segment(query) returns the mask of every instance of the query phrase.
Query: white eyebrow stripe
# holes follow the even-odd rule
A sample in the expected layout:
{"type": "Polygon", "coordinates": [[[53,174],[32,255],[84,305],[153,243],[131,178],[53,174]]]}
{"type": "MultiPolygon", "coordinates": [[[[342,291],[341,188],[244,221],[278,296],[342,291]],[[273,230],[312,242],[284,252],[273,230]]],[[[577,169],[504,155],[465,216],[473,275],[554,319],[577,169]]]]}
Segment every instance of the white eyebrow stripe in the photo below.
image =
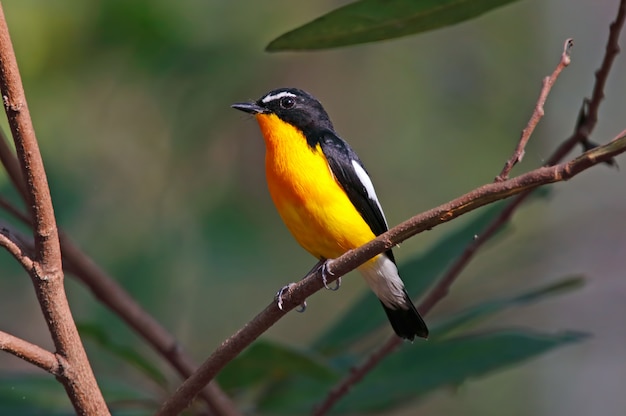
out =
{"type": "Polygon", "coordinates": [[[269,94],[264,97],[261,101],[261,102],[266,103],[285,97],[296,97],[296,95],[292,93],[287,91],[283,91],[276,94],[269,94]]]}
{"type": "Polygon", "coordinates": [[[376,194],[373,184],[369,176],[362,166],[355,160],[351,160],[352,165],[359,179],[365,188],[369,199],[375,202],[382,216],[386,226],[388,227],[387,221],[379,201],[376,194]]]}

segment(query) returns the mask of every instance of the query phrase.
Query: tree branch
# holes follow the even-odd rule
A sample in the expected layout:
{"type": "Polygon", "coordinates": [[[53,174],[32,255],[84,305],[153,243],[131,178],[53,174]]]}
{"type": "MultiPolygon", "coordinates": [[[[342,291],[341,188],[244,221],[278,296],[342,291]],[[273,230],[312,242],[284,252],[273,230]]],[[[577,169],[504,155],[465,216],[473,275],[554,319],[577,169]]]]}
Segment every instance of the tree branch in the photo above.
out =
{"type": "Polygon", "coordinates": [[[32,270],[34,267],[34,263],[31,257],[23,246],[22,242],[16,237],[14,232],[3,226],[0,229],[0,246],[6,249],[22,266],[25,270],[32,270]]]}
{"type": "Polygon", "coordinates": [[[565,42],[559,63],[551,75],[543,79],[541,92],[536,103],[534,111],[522,133],[516,148],[511,158],[506,163],[500,174],[496,177],[495,181],[502,181],[508,179],[510,172],[515,165],[522,160],[525,152],[525,148],[537,124],[544,115],[544,107],[547,97],[560,73],[565,67],[569,65],[570,61],[569,51],[573,45],[573,39],[569,38],[565,42]]]}
{"type": "MultiPolygon", "coordinates": [[[[12,150],[9,145],[9,140],[1,129],[0,131],[0,161],[5,168],[11,182],[13,184],[20,195],[25,202],[29,200],[25,184],[20,165],[12,150]]],[[[30,225],[30,219],[26,222],[30,225]]]]}
{"type": "Polygon", "coordinates": [[[90,366],[79,336],[64,292],[61,254],[53,208],[45,172],[30,115],[2,6],[0,4],[0,88],[5,109],[13,137],[23,177],[26,184],[26,197],[33,221],[33,231],[35,250],[32,267],[26,269],[32,279],[39,302],[58,354],[68,363],[59,377],[77,413],[83,415],[109,414],[109,413],[90,366]]]}
{"type": "Polygon", "coordinates": [[[611,24],[609,30],[609,35],[605,49],[605,54],[599,69],[595,73],[595,81],[591,97],[591,99],[584,99],[582,104],[581,115],[573,134],[557,148],[552,157],[547,161],[546,165],[552,165],[563,159],[578,143],[583,143],[588,140],[598,121],[598,113],[600,104],[604,97],[604,91],[610,70],[616,57],[620,51],[619,40],[620,34],[626,20],[626,0],[620,0],[618,11],[615,19],[611,24]]]}
{"type": "MultiPolygon", "coordinates": [[[[592,166],[610,159],[619,154],[626,152],[626,130],[610,143],[591,150],[572,161],[551,167],[542,167],[509,180],[484,185],[466,194],[447,203],[415,216],[393,228],[370,242],[327,263],[327,283],[331,283],[368,260],[413,236],[492,202],[510,197],[546,184],[567,180],[592,166]]],[[[275,301],[271,303],[251,321],[220,345],[190,378],[185,381],[163,405],[157,415],[162,416],[177,415],[189,405],[199,390],[207,383],[229,362],[290,310],[300,305],[308,297],[323,287],[320,271],[318,270],[293,285],[282,295],[283,309],[279,309],[275,301]]]]}
{"type": "Polygon", "coordinates": [[[2,331],[0,331],[0,350],[5,351],[38,367],[58,377],[62,376],[62,366],[59,361],[60,357],[36,345],[2,331]]]}

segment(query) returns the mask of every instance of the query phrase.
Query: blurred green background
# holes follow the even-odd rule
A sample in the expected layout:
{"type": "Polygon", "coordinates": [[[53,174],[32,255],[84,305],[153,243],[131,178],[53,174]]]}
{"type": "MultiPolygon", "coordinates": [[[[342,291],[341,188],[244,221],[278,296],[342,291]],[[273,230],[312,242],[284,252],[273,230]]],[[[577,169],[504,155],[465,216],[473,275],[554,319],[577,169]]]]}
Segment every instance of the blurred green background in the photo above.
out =
{"type": "MultiPolygon", "coordinates": [[[[273,38],[347,2],[241,2],[141,0],[62,1],[24,0],[3,3],[51,186],[59,225],[108,271],[200,361],[269,302],[278,288],[301,277],[316,262],[293,241],[276,213],[266,190],[263,165],[264,147],[254,119],[228,108],[232,102],[255,99],[274,87],[293,86],[308,90],[322,101],[340,133],[360,155],[374,180],[390,226],[492,180],[509,156],[533,108],[544,76],[554,69],[567,36],[575,39],[571,66],[564,71],[548,99],[545,116],[532,139],[518,173],[541,165],[557,144],[572,132],[582,97],[589,96],[618,1],[525,0],[456,26],[418,36],[325,52],[268,54],[262,50],[273,38]]],[[[595,337],[574,347],[560,349],[516,368],[465,384],[460,390],[439,392],[420,405],[420,414],[507,415],[623,414],[626,410],[625,328],[626,187],[621,173],[601,165],[567,183],[555,186],[549,199],[528,204],[514,219],[514,232],[489,245],[463,274],[448,298],[429,316],[429,321],[496,294],[507,294],[571,273],[585,273],[589,285],[577,292],[530,308],[511,311],[486,324],[495,328],[513,324],[554,331],[565,328],[591,332],[595,337]]],[[[47,347],[52,346],[27,276],[6,253],[0,251],[0,329],[47,347]]],[[[291,313],[264,336],[296,346],[305,345],[367,288],[360,278],[349,277],[339,292],[320,292],[310,299],[306,314],[291,313]]],[[[156,362],[156,355],[71,277],[66,286],[77,322],[101,324],[122,344],[134,346],[156,362]]],[[[604,142],[624,128],[626,101],[625,59],[620,55],[610,77],[594,139],[604,142]]],[[[100,383],[124,389],[159,390],[136,371],[87,340],[86,345],[100,383]]],[[[416,255],[455,227],[448,223],[405,243],[396,252],[399,263],[416,255]]],[[[7,354],[0,354],[1,377],[39,370],[7,354]]],[[[4,173],[0,180],[3,197],[14,194],[4,173]]],[[[171,378],[173,388],[178,381],[165,364],[158,364],[171,378]]],[[[397,414],[413,414],[414,409],[402,409],[397,414]]]]}

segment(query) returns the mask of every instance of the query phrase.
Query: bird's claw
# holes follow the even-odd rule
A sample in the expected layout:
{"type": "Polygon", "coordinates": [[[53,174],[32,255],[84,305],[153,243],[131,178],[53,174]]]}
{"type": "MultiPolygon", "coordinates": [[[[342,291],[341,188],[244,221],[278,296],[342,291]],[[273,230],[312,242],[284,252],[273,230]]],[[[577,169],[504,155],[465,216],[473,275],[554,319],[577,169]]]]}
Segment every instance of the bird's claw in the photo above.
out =
{"type": "Polygon", "coordinates": [[[289,290],[296,283],[291,283],[285,286],[284,286],[276,293],[275,298],[277,302],[277,305],[280,310],[283,310],[283,294],[289,290]]]}
{"type": "Polygon", "coordinates": [[[298,306],[295,310],[295,311],[299,313],[303,313],[305,312],[307,307],[307,303],[305,299],[304,302],[298,306]]]}
{"type": "MultiPolygon", "coordinates": [[[[275,297],[277,302],[277,305],[280,310],[283,310],[284,303],[283,302],[283,297],[284,293],[289,291],[296,283],[291,283],[283,287],[277,292],[275,297]]],[[[296,310],[296,312],[303,313],[306,309],[307,305],[305,300],[296,310]]]]}
{"type": "Polygon", "coordinates": [[[335,285],[336,286],[332,287],[328,286],[327,277],[328,275],[333,276],[334,274],[328,270],[327,263],[326,261],[324,264],[323,262],[321,269],[322,281],[324,286],[327,290],[336,291],[340,288],[341,284],[341,277],[334,281],[335,285]]]}

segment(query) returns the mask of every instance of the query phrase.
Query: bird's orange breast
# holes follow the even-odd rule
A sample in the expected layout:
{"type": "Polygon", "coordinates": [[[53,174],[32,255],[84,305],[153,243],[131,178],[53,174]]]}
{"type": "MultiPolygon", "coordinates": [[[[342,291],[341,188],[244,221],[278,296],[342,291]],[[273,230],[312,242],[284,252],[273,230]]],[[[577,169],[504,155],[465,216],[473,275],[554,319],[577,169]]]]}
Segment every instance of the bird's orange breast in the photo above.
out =
{"type": "Polygon", "coordinates": [[[260,114],[256,116],[266,144],[266,172],[268,187],[272,198],[281,217],[299,244],[317,258],[335,258],[347,251],[366,243],[375,237],[369,226],[361,216],[335,178],[331,171],[326,158],[319,144],[313,149],[308,144],[301,131],[272,114],[260,114]]]}

